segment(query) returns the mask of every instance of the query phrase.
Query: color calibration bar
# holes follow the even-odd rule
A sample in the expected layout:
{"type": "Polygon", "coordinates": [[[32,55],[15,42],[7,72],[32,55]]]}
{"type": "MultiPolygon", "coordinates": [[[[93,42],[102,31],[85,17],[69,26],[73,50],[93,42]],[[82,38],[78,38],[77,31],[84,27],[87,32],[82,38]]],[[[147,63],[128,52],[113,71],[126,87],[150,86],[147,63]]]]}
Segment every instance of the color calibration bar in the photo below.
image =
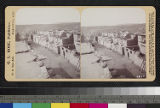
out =
{"type": "Polygon", "coordinates": [[[160,104],[107,104],[97,103],[99,104],[95,103],[0,103],[0,108],[160,108],[160,104]]]}

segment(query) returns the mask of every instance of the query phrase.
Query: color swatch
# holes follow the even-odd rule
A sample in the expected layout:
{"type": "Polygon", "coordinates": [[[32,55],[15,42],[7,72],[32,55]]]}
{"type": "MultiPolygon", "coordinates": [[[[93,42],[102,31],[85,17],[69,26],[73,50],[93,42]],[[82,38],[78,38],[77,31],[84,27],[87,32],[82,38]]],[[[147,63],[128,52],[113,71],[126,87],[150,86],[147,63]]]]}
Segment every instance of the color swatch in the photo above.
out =
{"type": "Polygon", "coordinates": [[[13,108],[32,108],[32,104],[30,103],[13,103],[13,108]]]}
{"type": "Polygon", "coordinates": [[[98,104],[94,103],[96,104],[89,104],[89,108],[108,108],[108,104],[98,104]]]}
{"type": "Polygon", "coordinates": [[[70,108],[89,108],[89,104],[87,103],[71,103],[70,106],[70,108]]]}
{"type": "Polygon", "coordinates": [[[129,104],[128,103],[127,108],[146,108],[146,105],[144,104],[129,104]]]}
{"type": "Polygon", "coordinates": [[[32,103],[32,108],[51,108],[51,104],[49,103],[32,103]]]}
{"type": "Polygon", "coordinates": [[[160,108],[160,104],[135,104],[119,103],[107,103],[109,104],[105,103],[0,103],[0,108],[160,108]]]}
{"type": "Polygon", "coordinates": [[[70,103],[52,103],[51,106],[51,108],[70,108],[70,103]]]}
{"type": "Polygon", "coordinates": [[[11,103],[0,103],[0,108],[13,108],[13,104],[11,103]]]}
{"type": "Polygon", "coordinates": [[[117,104],[113,103],[115,104],[108,104],[108,107],[111,108],[127,108],[127,104],[117,104]]]}

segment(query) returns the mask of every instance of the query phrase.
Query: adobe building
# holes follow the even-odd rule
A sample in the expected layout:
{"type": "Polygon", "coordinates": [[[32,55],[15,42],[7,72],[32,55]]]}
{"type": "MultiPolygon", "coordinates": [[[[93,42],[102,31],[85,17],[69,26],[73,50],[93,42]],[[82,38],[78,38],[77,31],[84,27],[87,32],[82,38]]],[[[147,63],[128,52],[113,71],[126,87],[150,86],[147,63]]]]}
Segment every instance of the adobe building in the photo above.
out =
{"type": "Polygon", "coordinates": [[[38,32],[42,34],[34,34],[33,37],[33,41],[38,44],[45,47],[50,49],[54,51],[56,53],[62,56],[66,59],[72,64],[78,67],[77,68],[81,67],[79,65],[79,63],[80,56],[77,52],[75,45],[76,41],[77,43],[79,39],[79,37],[80,39],[79,34],[73,34],[73,32],[72,31],[61,30],[57,30],[53,31],[49,31],[47,35],[47,32],[44,32],[44,35],[43,32],[38,32]],[[74,37],[75,37],[77,36],[77,37],[75,40],[74,37]]]}
{"type": "Polygon", "coordinates": [[[145,48],[146,42],[146,35],[144,34],[140,34],[142,35],[138,35],[138,43],[140,51],[142,54],[145,54],[146,46],[145,48]]]}

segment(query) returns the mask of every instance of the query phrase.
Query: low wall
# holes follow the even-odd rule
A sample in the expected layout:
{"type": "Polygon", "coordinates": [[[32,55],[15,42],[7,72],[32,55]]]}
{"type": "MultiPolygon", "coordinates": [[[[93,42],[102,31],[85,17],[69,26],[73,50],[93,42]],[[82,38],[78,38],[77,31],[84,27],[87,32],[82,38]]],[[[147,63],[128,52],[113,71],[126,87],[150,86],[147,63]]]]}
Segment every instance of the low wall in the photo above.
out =
{"type": "Polygon", "coordinates": [[[39,38],[34,38],[34,42],[40,45],[52,50],[56,53],[60,55],[66,59],[72,64],[78,68],[79,68],[79,63],[80,61],[78,56],[75,56],[75,51],[74,50],[70,50],[62,46],[57,46],[53,43],[47,42],[43,40],[42,40],[39,38]]]}

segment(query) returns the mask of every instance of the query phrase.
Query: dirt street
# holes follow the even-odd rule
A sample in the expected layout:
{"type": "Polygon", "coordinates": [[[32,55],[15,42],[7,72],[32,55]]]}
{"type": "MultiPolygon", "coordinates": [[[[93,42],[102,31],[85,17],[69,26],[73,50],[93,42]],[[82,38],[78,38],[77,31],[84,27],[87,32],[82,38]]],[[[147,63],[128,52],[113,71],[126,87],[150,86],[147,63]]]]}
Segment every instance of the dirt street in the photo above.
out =
{"type": "Polygon", "coordinates": [[[50,78],[54,78],[55,77],[60,78],[58,77],[69,78],[78,78],[80,77],[79,72],[76,72],[76,67],[70,63],[63,57],[55,53],[54,51],[50,50],[49,49],[36,44],[31,44],[32,47],[35,53],[40,54],[46,57],[47,59],[44,60],[44,63],[45,65],[48,69],[49,74],[50,78]]]}
{"type": "Polygon", "coordinates": [[[112,76],[112,78],[135,78],[141,76],[145,76],[146,73],[141,73],[140,69],[141,68],[136,65],[129,59],[126,57],[119,54],[118,53],[108,49],[101,45],[97,45],[96,44],[95,49],[97,52],[97,54],[93,53],[92,54],[82,55],[81,58],[81,72],[82,78],[89,78],[96,79],[105,78],[103,70],[98,63],[93,63],[91,62],[95,61],[96,57],[95,55],[99,55],[106,56],[109,58],[111,58],[111,60],[106,61],[112,76]]]}
{"type": "Polygon", "coordinates": [[[105,47],[101,45],[97,45],[96,47],[97,47],[96,49],[99,54],[102,55],[106,55],[112,58],[112,60],[108,61],[107,62],[108,66],[112,72],[112,76],[116,77],[114,78],[120,77],[125,78],[123,77],[128,78],[134,78],[140,76],[145,76],[146,73],[142,73],[141,74],[140,67],[134,64],[131,60],[124,56],[119,54],[118,53],[106,48],[105,47]]]}
{"type": "Polygon", "coordinates": [[[44,62],[43,63],[47,70],[46,75],[47,73],[47,78],[56,79],[70,78],[73,79],[73,78],[75,79],[80,77],[79,72],[75,71],[77,70],[75,66],[68,62],[66,59],[52,51],[47,48],[43,47],[39,45],[35,44],[32,43],[31,46],[33,51],[32,51],[25,53],[16,54],[16,77],[19,78],[42,78],[46,79],[46,76],[43,75],[39,75],[41,70],[37,63],[39,62],[32,62],[28,63],[26,62],[33,60],[30,58],[33,58],[33,53],[37,55],[40,55],[47,58],[41,61],[40,62],[44,62]]]}

